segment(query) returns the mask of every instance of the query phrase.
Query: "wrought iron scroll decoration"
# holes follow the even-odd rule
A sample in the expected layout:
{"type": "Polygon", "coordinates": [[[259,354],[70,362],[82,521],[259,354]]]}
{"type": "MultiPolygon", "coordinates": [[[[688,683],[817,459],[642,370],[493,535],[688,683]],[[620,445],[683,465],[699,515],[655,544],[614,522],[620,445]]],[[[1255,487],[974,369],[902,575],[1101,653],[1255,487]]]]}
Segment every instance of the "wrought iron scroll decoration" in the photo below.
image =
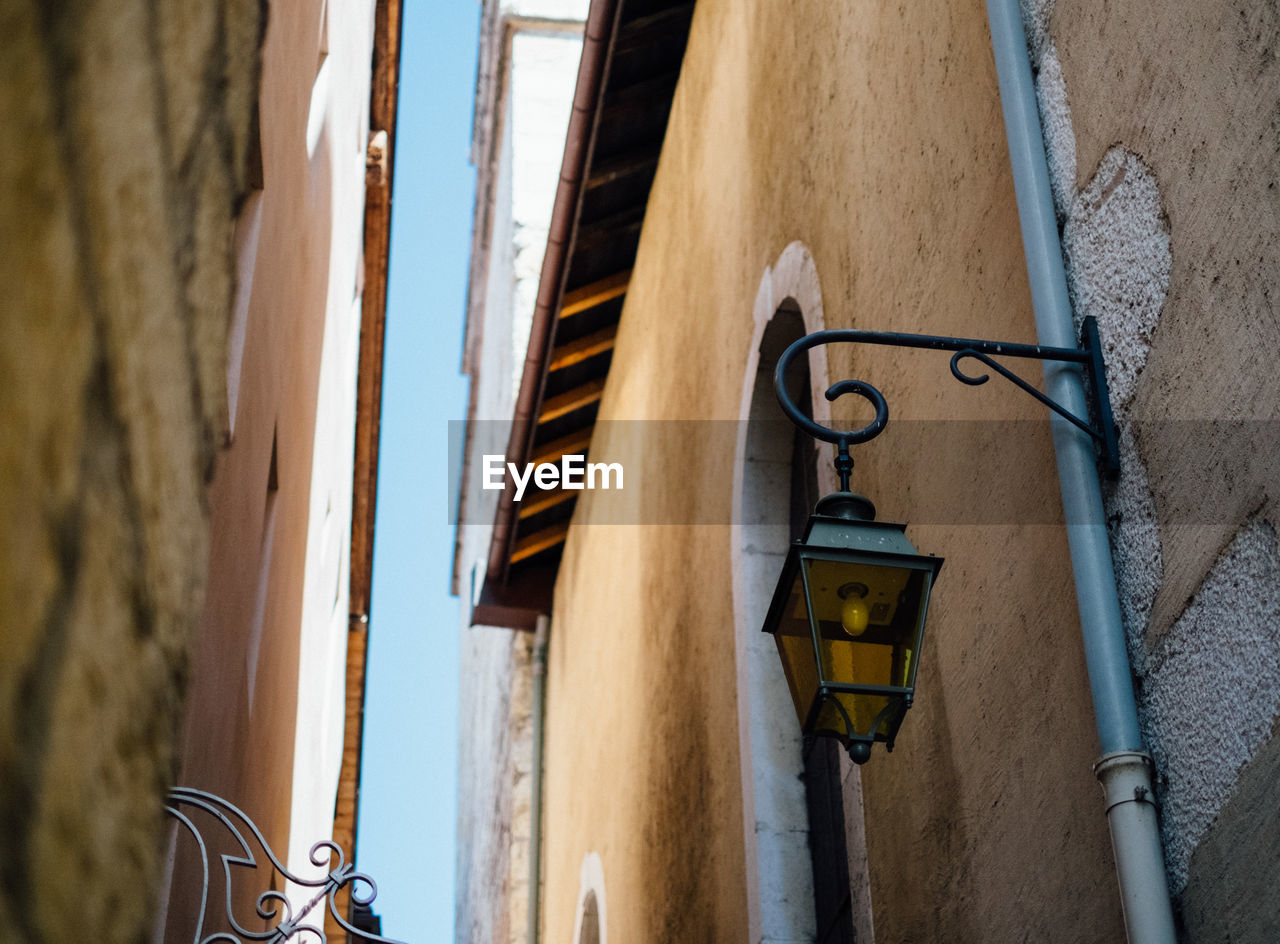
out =
{"type": "Polygon", "coordinates": [[[815,332],[797,340],[784,351],[775,367],[774,384],[779,403],[790,420],[810,436],[837,445],[835,464],[842,491],[848,491],[853,462],[848,447],[874,439],[887,425],[889,414],[886,398],[872,385],[860,380],[841,380],[825,390],[826,400],[832,401],[849,392],[870,401],[876,415],[866,426],[855,430],[832,430],[805,416],[787,392],[786,373],[794,358],[811,348],[832,343],[861,343],[949,351],[954,351],[949,368],[956,379],[970,386],[985,384],[989,374],[969,375],[959,365],[966,358],[980,361],[1093,438],[1099,444],[1104,471],[1112,479],[1119,473],[1118,449],[1096,320],[1088,316],[1084,321],[1080,348],[1064,348],[986,340],[851,329],[834,329],[815,332]],[[1081,365],[1097,410],[1097,424],[1077,415],[998,362],[992,356],[1024,358],[1081,365]]]}
{"type": "Polygon", "coordinates": [[[321,877],[305,878],[290,872],[273,852],[260,830],[244,812],[228,801],[204,791],[179,787],[171,789],[164,809],[194,838],[200,853],[202,876],[199,910],[191,944],[246,944],[251,941],[269,944],[309,940],[313,944],[328,944],[322,915],[315,924],[305,921],[316,906],[326,899],[328,913],[352,940],[382,944],[406,944],[356,927],[341,914],[337,902],[338,892],[349,885],[352,903],[368,907],[378,895],[374,880],[347,862],[344,850],[330,839],[317,842],[309,850],[310,863],[326,869],[336,854],[337,864],[321,877]],[[269,887],[257,896],[255,904],[258,919],[275,925],[264,931],[247,930],[237,919],[233,909],[232,866],[265,871],[269,879],[277,871],[286,881],[300,887],[318,889],[311,899],[294,914],[293,905],[284,893],[269,887]],[[225,918],[231,929],[206,932],[206,922],[210,920],[211,848],[206,836],[187,811],[199,810],[215,819],[224,829],[220,841],[234,850],[219,854],[225,891],[225,918]],[[255,847],[260,847],[268,861],[260,863],[255,855],[255,847]]]}

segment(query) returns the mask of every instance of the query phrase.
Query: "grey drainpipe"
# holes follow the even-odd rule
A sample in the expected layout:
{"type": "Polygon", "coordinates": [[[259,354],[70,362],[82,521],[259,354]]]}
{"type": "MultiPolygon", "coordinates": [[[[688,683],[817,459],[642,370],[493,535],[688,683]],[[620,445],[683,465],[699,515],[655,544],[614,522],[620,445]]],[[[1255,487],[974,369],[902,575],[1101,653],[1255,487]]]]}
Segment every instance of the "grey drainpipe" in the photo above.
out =
{"type": "MultiPolygon", "coordinates": [[[[1151,762],[1142,743],[1093,446],[1089,438],[1056,415],[1051,421],[1096,721],[1102,754],[1094,769],[1103,786],[1129,944],[1174,944],[1176,937],[1151,783],[1151,762]]],[[[1017,0],[986,0],[1039,344],[1064,347],[1077,345],[1051,194],[1046,157],[1024,32],[1017,0]]],[[[1078,415],[1087,415],[1083,385],[1077,368],[1044,362],[1046,393],[1078,415]]]]}
{"type": "Polygon", "coordinates": [[[546,614],[537,616],[532,658],[533,692],[531,796],[529,862],[529,872],[527,944],[538,944],[540,920],[541,830],[543,771],[543,735],[545,711],[545,686],[549,632],[549,618],[546,614]]]}

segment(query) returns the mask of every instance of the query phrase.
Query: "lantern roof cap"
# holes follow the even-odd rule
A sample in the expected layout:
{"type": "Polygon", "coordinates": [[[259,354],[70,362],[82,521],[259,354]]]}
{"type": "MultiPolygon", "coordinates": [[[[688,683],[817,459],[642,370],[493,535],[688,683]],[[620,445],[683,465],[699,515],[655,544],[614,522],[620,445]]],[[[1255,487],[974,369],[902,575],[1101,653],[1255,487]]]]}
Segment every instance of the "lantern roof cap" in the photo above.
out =
{"type": "Polygon", "coordinates": [[[851,520],[874,521],[876,516],[876,508],[870,500],[859,494],[847,491],[837,491],[820,499],[815,506],[814,514],[851,520]]]}
{"type": "Polygon", "coordinates": [[[803,536],[792,548],[796,554],[803,548],[881,555],[885,566],[923,566],[936,571],[942,560],[932,555],[922,557],[905,535],[906,523],[875,520],[875,508],[871,501],[856,493],[837,491],[819,500],[808,520],[803,536]]]}

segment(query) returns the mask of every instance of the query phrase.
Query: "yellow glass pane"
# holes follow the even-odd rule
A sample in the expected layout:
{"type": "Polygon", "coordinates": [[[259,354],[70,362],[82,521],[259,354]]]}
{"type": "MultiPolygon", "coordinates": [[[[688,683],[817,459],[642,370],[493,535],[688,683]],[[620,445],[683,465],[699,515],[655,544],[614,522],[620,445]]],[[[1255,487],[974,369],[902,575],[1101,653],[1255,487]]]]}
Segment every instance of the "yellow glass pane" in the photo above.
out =
{"type": "Polygon", "coordinates": [[[807,559],[804,563],[808,577],[811,602],[818,620],[820,671],[824,682],[901,687],[907,685],[914,658],[913,649],[917,634],[922,574],[909,568],[880,566],[842,561],[807,559]],[[850,627],[848,619],[841,619],[851,595],[866,603],[865,625],[850,627]]]}
{"type": "Polygon", "coordinates": [[[785,670],[789,688],[799,723],[804,726],[819,685],[811,639],[777,634],[776,639],[785,670]]]}
{"type": "MultiPolygon", "coordinates": [[[[888,696],[879,695],[844,693],[835,693],[825,701],[822,708],[819,712],[815,732],[829,731],[839,734],[850,734],[869,735],[873,733],[872,728],[880,714],[888,705],[890,700],[888,696]],[[853,724],[854,731],[846,732],[844,719],[833,700],[837,698],[853,724]]],[[[886,733],[887,718],[880,718],[880,733],[886,733]]]]}
{"type": "Polygon", "coordinates": [[[804,725],[818,688],[818,676],[812,637],[799,569],[797,568],[787,599],[774,634],[799,723],[804,725]]]}
{"type": "Polygon", "coordinates": [[[867,589],[863,600],[867,607],[870,627],[886,627],[894,624],[901,597],[913,572],[910,568],[818,559],[806,559],[806,564],[811,596],[817,618],[822,621],[840,622],[845,598],[840,595],[841,589],[855,584],[867,589]]]}

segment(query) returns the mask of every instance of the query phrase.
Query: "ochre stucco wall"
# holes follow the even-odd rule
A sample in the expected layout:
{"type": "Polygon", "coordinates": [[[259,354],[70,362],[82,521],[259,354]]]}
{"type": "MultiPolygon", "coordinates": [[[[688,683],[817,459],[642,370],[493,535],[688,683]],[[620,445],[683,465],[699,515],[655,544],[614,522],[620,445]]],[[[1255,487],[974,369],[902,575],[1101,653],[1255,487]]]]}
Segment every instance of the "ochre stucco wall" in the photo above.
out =
{"type": "MultiPolygon", "coordinates": [[[[1035,339],[985,13],[976,1],[923,7],[702,1],[698,6],[601,411],[602,419],[732,419],[739,415],[756,288],[785,245],[800,239],[814,256],[828,325],[1030,340],[1035,339]]],[[[1090,767],[1097,750],[1046,417],[1035,403],[996,381],[976,391],[954,383],[940,354],[830,348],[830,380],[856,376],[878,384],[889,400],[896,425],[856,455],[855,486],[873,497],[884,519],[914,521],[908,533],[919,548],[947,558],[934,599],[916,702],[891,756],[879,750],[863,772],[872,894],[877,941],[1115,941],[1123,934],[1103,810],[1090,767]],[[956,420],[1029,419],[1017,428],[956,420]]],[[[556,591],[549,666],[543,913],[545,940],[571,940],[582,857],[597,851],[604,869],[609,939],[616,941],[736,941],[746,937],[746,893],[728,526],[600,526],[572,528],[556,591]]],[[[693,437],[657,441],[628,479],[647,483],[640,500],[665,520],[729,520],[733,453],[693,437]]],[[[608,455],[614,427],[599,427],[592,456],[608,455]]],[[[574,522],[590,522],[594,495],[584,492],[574,522]]],[[[845,422],[863,414],[843,399],[832,410],[845,422]]]]}

